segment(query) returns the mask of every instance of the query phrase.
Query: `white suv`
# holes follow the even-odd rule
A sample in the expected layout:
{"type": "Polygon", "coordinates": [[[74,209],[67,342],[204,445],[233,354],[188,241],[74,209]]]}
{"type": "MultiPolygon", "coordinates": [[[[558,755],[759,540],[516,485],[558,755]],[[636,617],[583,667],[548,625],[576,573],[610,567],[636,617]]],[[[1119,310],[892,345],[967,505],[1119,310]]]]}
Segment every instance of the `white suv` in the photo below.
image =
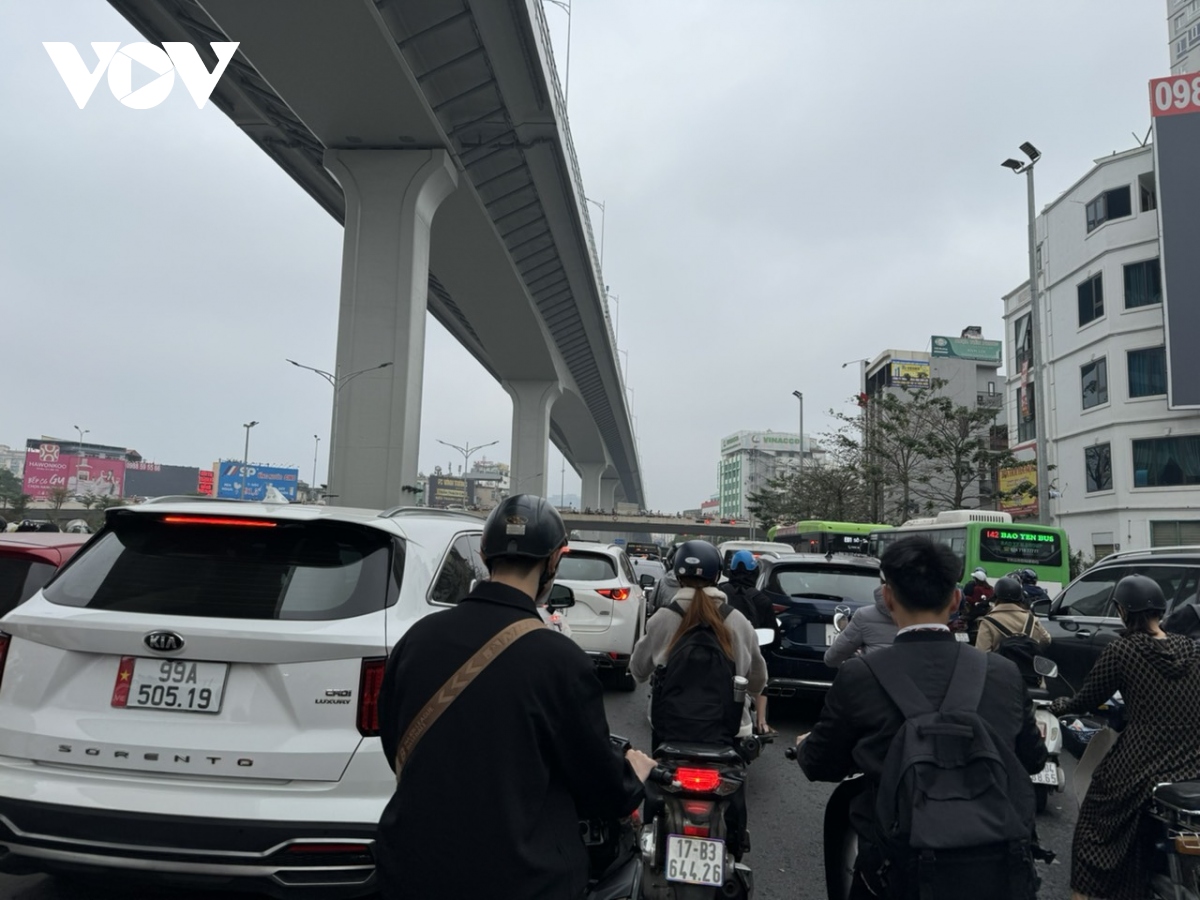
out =
{"type": "Polygon", "coordinates": [[[608,675],[611,685],[621,690],[632,691],[636,684],[628,672],[629,660],[634,646],[642,634],[646,615],[646,598],[626,554],[620,546],[576,541],[571,541],[560,562],[555,582],[572,588],[576,604],[561,613],[570,629],[570,636],[595,662],[600,674],[608,675]]]}
{"type": "Polygon", "coordinates": [[[43,589],[0,621],[0,825],[0,870],[136,875],[177,883],[246,888],[281,897],[344,898],[373,893],[375,825],[394,788],[394,777],[379,746],[376,702],[388,651],[413,622],[443,605],[457,602],[484,573],[478,552],[482,521],[466,514],[407,508],[384,513],[323,507],[211,501],[153,503],[109,511],[105,529],[43,589]]]}

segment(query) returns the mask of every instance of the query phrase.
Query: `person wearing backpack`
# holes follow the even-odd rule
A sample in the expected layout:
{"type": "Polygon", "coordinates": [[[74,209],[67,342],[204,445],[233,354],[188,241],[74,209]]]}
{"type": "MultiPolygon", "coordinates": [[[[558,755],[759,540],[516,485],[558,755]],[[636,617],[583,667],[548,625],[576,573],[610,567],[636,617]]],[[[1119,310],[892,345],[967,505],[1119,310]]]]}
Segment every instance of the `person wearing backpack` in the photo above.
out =
{"type": "Polygon", "coordinates": [[[917,535],[896,541],[881,558],[885,601],[899,627],[893,646],[844,662],[827,694],[820,718],[811,733],[798,737],[798,761],[810,781],[839,781],[859,770],[865,775],[863,788],[850,806],[850,820],[860,840],[851,899],[881,897],[908,900],[1030,900],[1036,896],[1037,878],[1033,868],[1035,799],[1029,775],[1042,769],[1047,756],[1022,676],[1011,661],[956,641],[947,624],[960,599],[961,559],[949,548],[917,535]]]}
{"type": "Polygon", "coordinates": [[[997,652],[1015,662],[1029,686],[1042,686],[1042,679],[1033,671],[1032,660],[1051,643],[1051,636],[1030,610],[1022,584],[1015,578],[1003,577],[994,585],[995,604],[990,612],[980,620],[975,646],[980,650],[997,652]]]}

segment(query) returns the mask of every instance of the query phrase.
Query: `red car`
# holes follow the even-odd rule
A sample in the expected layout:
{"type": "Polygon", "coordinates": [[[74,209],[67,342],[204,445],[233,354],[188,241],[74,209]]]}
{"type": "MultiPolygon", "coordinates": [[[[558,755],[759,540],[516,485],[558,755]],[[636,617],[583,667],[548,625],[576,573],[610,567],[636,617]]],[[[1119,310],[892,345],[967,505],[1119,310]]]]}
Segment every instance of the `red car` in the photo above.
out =
{"type": "Polygon", "coordinates": [[[0,617],[36,593],[90,538],[91,534],[24,532],[0,533],[0,617]]]}

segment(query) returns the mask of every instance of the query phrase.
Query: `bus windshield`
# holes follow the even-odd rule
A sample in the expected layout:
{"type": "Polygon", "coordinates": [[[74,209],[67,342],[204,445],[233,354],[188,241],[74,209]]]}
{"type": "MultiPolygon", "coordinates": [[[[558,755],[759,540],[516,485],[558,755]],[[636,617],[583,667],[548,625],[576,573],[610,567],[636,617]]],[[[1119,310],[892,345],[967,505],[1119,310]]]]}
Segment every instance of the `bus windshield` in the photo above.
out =
{"type": "Polygon", "coordinates": [[[797,552],[804,553],[865,555],[868,551],[868,538],[871,533],[889,526],[876,524],[820,521],[802,521],[793,525],[779,526],[771,531],[772,539],[792,546],[797,552]]]}

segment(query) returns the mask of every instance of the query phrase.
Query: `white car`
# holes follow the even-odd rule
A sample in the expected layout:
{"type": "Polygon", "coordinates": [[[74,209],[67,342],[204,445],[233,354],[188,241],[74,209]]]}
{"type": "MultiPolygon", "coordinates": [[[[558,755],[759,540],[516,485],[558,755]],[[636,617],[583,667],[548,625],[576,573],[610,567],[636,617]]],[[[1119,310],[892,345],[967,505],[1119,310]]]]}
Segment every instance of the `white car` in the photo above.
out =
{"type": "Polygon", "coordinates": [[[646,614],[646,598],[626,554],[619,545],[571,541],[559,564],[555,582],[571,588],[574,593],[575,605],[560,612],[568,627],[570,636],[596,663],[599,674],[607,675],[612,686],[630,692],[637,686],[628,670],[629,660],[636,643],[643,633],[646,614]]]}
{"type": "Polygon", "coordinates": [[[110,509],[105,529],[44,588],[0,622],[0,871],[89,873],[122,878],[139,875],[178,884],[245,888],[281,897],[343,898],[368,895],[376,889],[373,854],[376,824],[394,788],[395,779],[380,747],[376,704],[388,651],[417,619],[461,599],[485,573],[478,554],[482,519],[430,509],[401,509],[383,513],[325,507],[196,500],[110,509]]]}

